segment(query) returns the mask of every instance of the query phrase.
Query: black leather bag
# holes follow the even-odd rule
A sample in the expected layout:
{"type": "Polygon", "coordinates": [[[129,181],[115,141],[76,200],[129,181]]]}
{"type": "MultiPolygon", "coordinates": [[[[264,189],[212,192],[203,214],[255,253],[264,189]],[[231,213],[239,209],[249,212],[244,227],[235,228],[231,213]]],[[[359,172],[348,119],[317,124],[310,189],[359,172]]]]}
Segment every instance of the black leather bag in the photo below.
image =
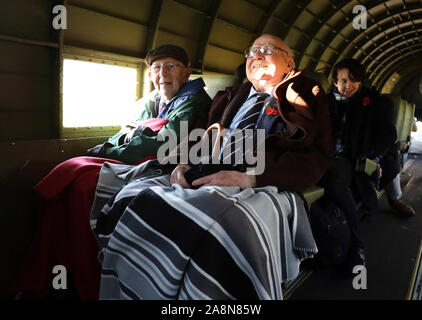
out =
{"type": "Polygon", "coordinates": [[[344,212],[326,197],[324,197],[312,204],[310,212],[310,218],[312,231],[318,248],[318,253],[315,257],[316,260],[324,265],[338,265],[345,261],[348,255],[351,241],[351,232],[344,212]]]}

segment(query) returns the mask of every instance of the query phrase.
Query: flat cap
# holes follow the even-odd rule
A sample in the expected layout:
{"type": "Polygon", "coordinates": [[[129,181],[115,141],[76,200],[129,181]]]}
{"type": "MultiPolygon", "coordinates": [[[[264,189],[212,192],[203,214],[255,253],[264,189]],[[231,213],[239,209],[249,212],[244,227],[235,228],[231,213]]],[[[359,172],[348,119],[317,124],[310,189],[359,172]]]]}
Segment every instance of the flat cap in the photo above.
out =
{"type": "Polygon", "coordinates": [[[187,67],[188,67],[189,63],[189,59],[187,54],[185,50],[182,48],[178,46],[174,45],[163,45],[159,47],[148,52],[145,59],[145,63],[150,67],[154,61],[163,58],[169,58],[167,57],[173,58],[181,62],[187,67]]]}

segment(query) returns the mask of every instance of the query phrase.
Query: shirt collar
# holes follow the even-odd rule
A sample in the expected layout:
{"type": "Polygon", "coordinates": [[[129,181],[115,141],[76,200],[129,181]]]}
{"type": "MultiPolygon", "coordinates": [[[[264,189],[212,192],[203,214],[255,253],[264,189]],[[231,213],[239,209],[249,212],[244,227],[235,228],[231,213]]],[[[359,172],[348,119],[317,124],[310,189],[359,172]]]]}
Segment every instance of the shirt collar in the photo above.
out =
{"type": "MultiPolygon", "coordinates": [[[[252,96],[258,93],[253,86],[252,84],[248,97],[247,96],[247,100],[252,96]]],[[[264,92],[270,95],[270,96],[274,96],[273,95],[274,86],[269,88],[264,92]]]]}
{"type": "MultiPolygon", "coordinates": [[[[180,97],[180,96],[193,95],[199,92],[205,85],[205,83],[202,77],[192,80],[187,80],[187,81],[182,87],[168,103],[170,103],[174,100],[180,97]]],[[[157,98],[157,103],[159,103],[161,99],[160,95],[157,95],[156,100],[157,98]]]]}

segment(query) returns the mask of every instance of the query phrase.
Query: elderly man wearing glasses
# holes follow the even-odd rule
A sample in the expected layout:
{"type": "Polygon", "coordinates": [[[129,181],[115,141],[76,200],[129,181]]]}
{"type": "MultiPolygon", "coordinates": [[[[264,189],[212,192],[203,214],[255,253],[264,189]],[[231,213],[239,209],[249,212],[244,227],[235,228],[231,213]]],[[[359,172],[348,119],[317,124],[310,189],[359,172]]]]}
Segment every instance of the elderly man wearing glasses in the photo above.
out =
{"type": "Polygon", "coordinates": [[[157,94],[153,102],[148,98],[140,100],[141,113],[136,121],[111,138],[104,144],[95,147],[87,151],[89,155],[119,160],[128,163],[136,163],[147,156],[156,155],[158,149],[164,142],[156,138],[165,134],[166,130],[171,130],[179,137],[181,121],[187,121],[189,125],[188,131],[195,127],[201,127],[205,125],[211,99],[203,88],[205,84],[202,78],[188,80],[191,72],[189,59],[184,49],[173,45],[164,45],[149,52],[145,58],[145,62],[149,68],[148,73],[149,78],[153,83],[157,94]]]}
{"type": "MultiPolygon", "coordinates": [[[[213,100],[209,116],[209,125],[218,122],[230,132],[237,128],[244,128],[242,120],[250,115],[253,107],[258,112],[253,127],[257,129],[264,129],[266,137],[265,170],[262,174],[256,176],[236,171],[227,172],[223,171],[193,181],[192,185],[196,187],[206,185],[239,186],[243,189],[258,186],[273,185],[283,189],[296,190],[302,190],[315,184],[326,170],[331,158],[330,153],[331,144],[330,125],[328,121],[328,113],[326,97],[323,91],[317,83],[301,75],[301,71],[294,69],[294,62],[290,49],[280,38],[268,34],[264,34],[255,40],[252,46],[245,50],[246,64],[246,74],[249,81],[241,85],[236,86],[217,93],[213,100]],[[253,106],[263,98],[265,102],[259,107],[253,106]]],[[[185,179],[184,172],[189,166],[181,165],[172,173],[172,181],[186,187],[189,185],[185,179]]]]}
{"type": "MultiPolygon", "coordinates": [[[[100,246],[99,259],[102,265],[100,299],[283,299],[281,284],[298,276],[300,262],[311,257],[317,250],[306,212],[304,201],[298,193],[317,183],[329,166],[332,158],[332,146],[327,99],[319,84],[303,76],[293,65],[294,61],[286,44],[276,36],[265,34],[256,39],[251,47],[245,51],[248,82],[219,91],[213,101],[209,115],[209,124],[226,130],[219,159],[225,147],[237,154],[232,165],[242,164],[242,158],[249,150],[237,149],[231,138],[233,132],[248,130],[264,132],[265,151],[263,155],[265,166],[263,173],[233,170],[224,169],[192,180],[187,178],[189,172],[202,164],[180,164],[163,176],[156,161],[150,161],[133,168],[129,166],[106,164],[101,173],[91,217],[91,224],[100,246]],[[121,189],[114,195],[107,194],[109,184],[121,189]]],[[[258,146],[254,146],[252,152],[260,152],[258,146]]]]}
{"type": "MultiPolygon", "coordinates": [[[[149,68],[148,74],[155,87],[157,94],[152,102],[148,97],[139,101],[140,115],[134,123],[109,139],[109,141],[87,151],[90,157],[78,157],[70,159],[58,165],[40,182],[35,187],[40,199],[37,207],[41,220],[37,236],[18,277],[9,290],[9,295],[14,296],[18,293],[25,298],[44,298],[52,282],[52,270],[55,265],[63,265],[72,278],[80,299],[94,299],[98,298],[100,269],[96,256],[98,247],[89,225],[89,217],[94,197],[95,189],[102,164],[106,161],[117,163],[139,163],[155,157],[160,146],[165,141],[159,141],[158,137],[171,130],[179,140],[181,122],[185,120],[188,125],[187,132],[196,127],[205,127],[211,99],[204,89],[205,84],[202,78],[188,80],[191,71],[188,56],[183,48],[172,45],[163,45],[149,52],[144,60],[149,68]]],[[[118,105],[115,112],[119,112],[118,105]]]]}

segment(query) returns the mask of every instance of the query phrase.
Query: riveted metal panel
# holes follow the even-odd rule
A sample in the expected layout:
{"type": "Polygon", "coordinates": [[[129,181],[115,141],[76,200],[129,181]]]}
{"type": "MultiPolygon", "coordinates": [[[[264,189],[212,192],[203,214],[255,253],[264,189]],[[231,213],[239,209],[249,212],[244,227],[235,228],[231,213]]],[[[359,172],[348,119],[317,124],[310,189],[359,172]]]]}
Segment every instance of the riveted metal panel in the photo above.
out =
{"type": "Polygon", "coordinates": [[[7,92],[7,94],[0,95],[0,111],[31,111],[35,110],[46,111],[50,108],[50,79],[42,76],[31,76],[15,74],[0,74],[0,86],[3,92],[7,92]]]}
{"type": "Polygon", "coordinates": [[[224,0],[222,2],[218,17],[228,22],[245,29],[254,32],[258,24],[264,13],[263,11],[256,7],[246,1],[240,0],[224,0]]]}
{"type": "Polygon", "coordinates": [[[0,73],[27,74],[31,75],[48,76],[51,71],[51,61],[57,50],[45,47],[28,45],[7,41],[0,41],[0,73]]]}
{"type": "Polygon", "coordinates": [[[241,54],[232,52],[212,45],[208,45],[208,47],[205,58],[205,69],[208,70],[225,74],[234,74],[234,70],[244,61],[244,56],[241,54]]]}
{"type": "Polygon", "coordinates": [[[256,37],[252,34],[243,32],[242,30],[237,29],[228,27],[223,22],[217,21],[214,26],[210,39],[210,43],[217,46],[242,54],[245,49],[251,45],[256,37]]]}
{"type": "Polygon", "coordinates": [[[34,139],[45,139],[50,137],[50,126],[51,116],[49,112],[31,111],[14,112],[12,111],[4,112],[0,111],[0,141],[10,141],[34,139]]]}
{"type": "Polygon", "coordinates": [[[1,34],[11,35],[36,40],[48,41],[53,39],[53,29],[51,24],[54,16],[52,12],[53,4],[51,1],[39,0],[34,0],[30,1],[24,0],[16,0],[12,1],[1,1],[0,35],[1,34]]]}
{"type": "Polygon", "coordinates": [[[210,8],[211,8],[212,4],[215,0],[170,0],[176,2],[183,4],[188,7],[192,8],[194,10],[205,13],[209,12],[210,8]]]}
{"type": "Polygon", "coordinates": [[[143,53],[148,30],[147,26],[117,18],[93,11],[68,5],[68,28],[64,33],[64,42],[66,45],[79,46],[99,50],[125,54],[137,56],[141,56],[143,53]]]}
{"type": "Polygon", "coordinates": [[[141,24],[148,25],[150,14],[151,16],[153,3],[156,0],[111,0],[67,0],[68,5],[71,5],[83,8],[89,9],[96,12],[115,17],[118,17],[124,20],[130,21],[141,24]]]}
{"type": "Polygon", "coordinates": [[[205,16],[197,11],[193,10],[186,6],[180,6],[177,2],[171,1],[164,1],[161,15],[160,24],[160,29],[162,30],[171,31],[172,33],[186,37],[199,42],[200,33],[204,24],[205,16]]]}

